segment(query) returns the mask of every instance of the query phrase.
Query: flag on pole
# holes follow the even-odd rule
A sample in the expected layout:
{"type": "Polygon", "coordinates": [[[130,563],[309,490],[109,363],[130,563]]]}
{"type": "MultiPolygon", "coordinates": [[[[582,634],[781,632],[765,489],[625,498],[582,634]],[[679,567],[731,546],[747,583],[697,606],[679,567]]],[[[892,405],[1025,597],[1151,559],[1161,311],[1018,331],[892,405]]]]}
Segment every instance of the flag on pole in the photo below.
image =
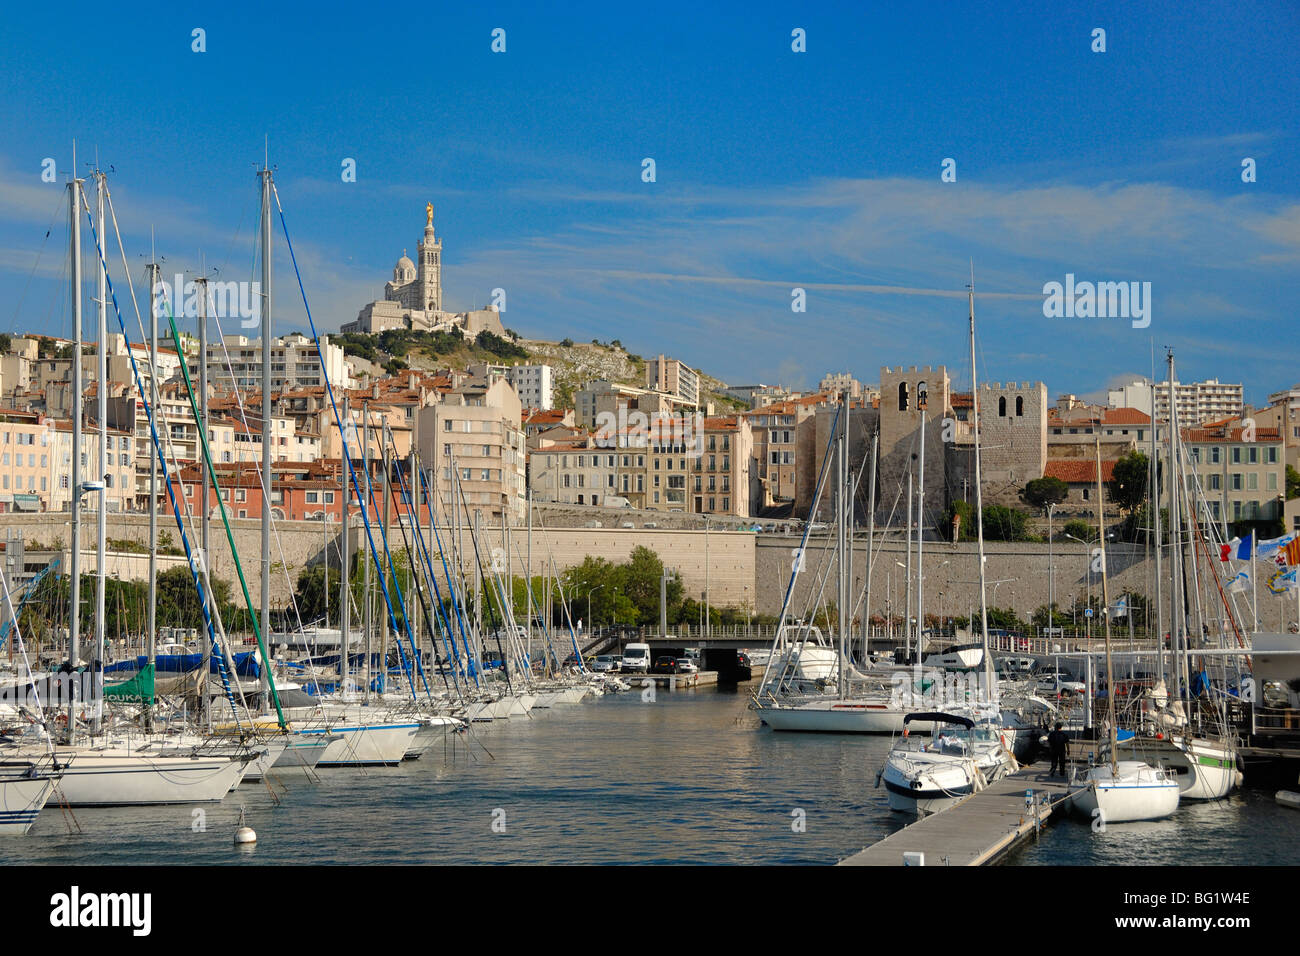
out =
{"type": "Polygon", "coordinates": [[[1280,549],[1278,553],[1277,562],[1280,565],[1287,566],[1294,568],[1300,564],[1300,538],[1295,538],[1280,549]]]}
{"type": "Polygon", "coordinates": [[[1251,556],[1250,539],[1243,539],[1235,537],[1228,542],[1220,546],[1220,562],[1226,562],[1233,558],[1241,560],[1248,560],[1251,556]]]}
{"type": "Polygon", "coordinates": [[[1297,586],[1297,568],[1293,567],[1289,570],[1281,569],[1266,578],[1268,589],[1275,595],[1281,595],[1287,593],[1293,588],[1297,586]]]}
{"type": "Polygon", "coordinates": [[[1298,539],[1296,533],[1290,533],[1276,538],[1258,542],[1257,549],[1257,556],[1263,558],[1272,555],[1286,547],[1298,539]]]}
{"type": "Polygon", "coordinates": [[[1127,594],[1121,596],[1117,602],[1113,605],[1111,613],[1111,618],[1117,618],[1126,617],[1128,613],[1127,594]]]}
{"type": "Polygon", "coordinates": [[[1227,591],[1234,593],[1240,593],[1246,591],[1250,586],[1250,577],[1248,573],[1243,570],[1227,583],[1227,591]]]}

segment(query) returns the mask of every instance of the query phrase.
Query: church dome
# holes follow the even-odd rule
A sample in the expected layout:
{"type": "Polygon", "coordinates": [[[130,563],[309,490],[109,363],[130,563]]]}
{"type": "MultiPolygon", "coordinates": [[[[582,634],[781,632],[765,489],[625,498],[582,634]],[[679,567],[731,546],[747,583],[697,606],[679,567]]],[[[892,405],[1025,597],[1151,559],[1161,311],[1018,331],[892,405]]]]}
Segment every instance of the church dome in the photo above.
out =
{"type": "Polygon", "coordinates": [[[404,283],[412,281],[416,278],[416,267],[412,260],[404,253],[402,257],[398,260],[394,268],[394,283],[404,283]]]}

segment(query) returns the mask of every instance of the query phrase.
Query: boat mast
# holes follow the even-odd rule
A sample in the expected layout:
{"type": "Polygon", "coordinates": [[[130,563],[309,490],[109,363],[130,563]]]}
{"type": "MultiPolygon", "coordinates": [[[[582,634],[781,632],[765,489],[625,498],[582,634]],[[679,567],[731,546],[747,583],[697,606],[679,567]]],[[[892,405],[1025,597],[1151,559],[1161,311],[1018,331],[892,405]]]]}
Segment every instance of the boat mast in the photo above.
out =
{"type": "MultiPolygon", "coordinates": [[[[97,271],[97,316],[98,320],[97,375],[97,413],[99,432],[97,467],[98,481],[100,485],[97,522],[96,609],[96,650],[94,659],[102,674],[104,648],[105,590],[107,482],[108,462],[112,458],[107,452],[107,360],[106,356],[107,314],[106,267],[103,263],[97,271]]],[[[101,169],[95,168],[97,225],[98,235],[105,236],[105,175],[101,169]]],[[[102,723],[103,704],[101,698],[95,702],[91,732],[98,733],[102,723]]]]}
{"type": "Polygon", "coordinates": [[[351,425],[348,397],[345,391],[343,401],[341,440],[341,507],[339,615],[340,637],[339,694],[345,693],[348,676],[348,634],[350,625],[349,580],[350,551],[349,546],[349,513],[350,491],[348,464],[348,435],[351,425]]]}
{"type": "MultiPolygon", "coordinates": [[[[369,663],[372,650],[373,600],[370,572],[370,562],[364,562],[363,569],[362,605],[360,609],[366,658],[366,688],[364,692],[364,700],[369,702],[369,663]]],[[[362,480],[365,486],[363,501],[370,502],[372,494],[372,484],[369,452],[370,430],[368,402],[363,400],[362,407],[362,433],[361,442],[362,480]]]]}
{"type": "Polygon", "coordinates": [[[923,545],[924,523],[925,454],[928,396],[929,382],[924,397],[918,389],[917,397],[920,414],[920,458],[918,470],[916,529],[917,562],[916,567],[916,650],[919,662],[922,658],[924,639],[923,590],[923,545]]]}
{"type": "MultiPolygon", "coordinates": [[[[195,282],[199,292],[198,313],[200,409],[199,431],[206,432],[208,426],[207,341],[206,307],[208,294],[206,272],[202,272],[195,282]]],[[[201,521],[201,549],[205,568],[211,573],[209,486],[211,479],[208,469],[206,456],[199,450],[201,521]]],[[[208,691],[210,673],[211,641],[203,641],[201,672],[202,676],[199,683],[201,716],[206,727],[211,728],[211,709],[208,691]]],[[[211,613],[216,614],[217,609],[209,593],[208,597],[211,613]]]]}
{"type": "Polygon", "coordinates": [[[1110,604],[1109,599],[1104,512],[1104,499],[1102,489],[1102,471],[1100,455],[1100,428],[1095,435],[1095,456],[1098,510],[1099,538],[1102,558],[1101,567],[1107,685],[1108,722],[1110,727],[1110,755],[1113,780],[1117,775],[1117,728],[1114,702],[1115,690],[1115,676],[1112,665],[1111,654],[1110,604]]]}
{"type": "MultiPolygon", "coordinates": [[[[149,507],[149,572],[147,630],[146,636],[148,660],[149,665],[156,665],[157,635],[157,587],[158,515],[157,510],[160,472],[158,456],[150,454],[149,507]]],[[[159,421],[158,354],[158,313],[162,306],[155,292],[158,286],[159,264],[155,261],[148,265],[150,278],[148,283],[151,306],[149,393],[150,409],[155,421],[159,421]]],[[[145,722],[146,731],[152,727],[152,707],[146,711],[145,722]]]]}
{"type": "Polygon", "coordinates": [[[977,531],[978,574],[980,595],[982,653],[986,679],[992,692],[997,692],[989,651],[986,592],[986,576],[982,508],[982,484],[980,438],[980,408],[975,345],[975,326],[973,302],[973,262],[971,268],[971,281],[968,287],[968,303],[970,347],[972,382],[972,410],[974,426],[975,506],[975,515],[977,531]]]}
{"type": "MultiPolygon", "coordinates": [[[[1179,649],[1185,624],[1181,611],[1179,583],[1182,577],[1181,515],[1179,497],[1176,490],[1178,460],[1179,426],[1174,385],[1175,368],[1173,352],[1171,348],[1167,355],[1169,405],[1170,409],[1170,426],[1169,525],[1171,537],[1171,649],[1170,661],[1173,669],[1175,685],[1181,685],[1182,671],[1179,649]]],[[[1182,686],[1175,686],[1175,697],[1182,698],[1182,686]]]]}
{"type": "MultiPolygon", "coordinates": [[[[261,297],[262,419],[262,450],[263,494],[261,524],[261,621],[269,652],[272,636],[270,612],[271,560],[271,508],[273,484],[271,382],[272,243],[271,222],[271,172],[264,161],[264,167],[258,174],[261,181],[261,297]]],[[[263,692],[269,689],[267,672],[271,664],[269,658],[265,663],[261,681],[263,692]]]]}
{"type": "Polygon", "coordinates": [[[864,666],[868,659],[870,619],[871,611],[871,586],[874,563],[874,525],[876,502],[876,476],[879,430],[873,434],[872,443],[871,470],[869,478],[869,497],[867,562],[865,586],[865,598],[863,614],[864,622],[862,652],[862,659],[864,666]]]}
{"type": "Polygon", "coordinates": [[[1166,680],[1163,635],[1162,559],[1160,495],[1160,485],[1158,473],[1158,457],[1156,409],[1156,385],[1154,381],[1154,358],[1152,358],[1150,463],[1151,513],[1153,523],[1151,532],[1155,562],[1155,591],[1157,668],[1160,680],[1166,680]]]}
{"type": "MultiPolygon", "coordinates": [[[[906,656],[910,659],[912,652],[912,541],[914,499],[913,494],[913,480],[912,469],[909,464],[907,483],[907,520],[905,582],[904,627],[906,656]]],[[[918,652],[916,662],[918,674],[920,667],[920,657],[918,652]]]]}
{"type": "Polygon", "coordinates": [[[848,476],[846,449],[846,427],[842,425],[837,442],[837,468],[836,523],[837,545],[839,556],[837,563],[838,578],[837,583],[837,625],[839,641],[839,655],[837,669],[839,698],[844,700],[846,689],[846,608],[848,591],[846,577],[847,561],[846,538],[846,491],[848,476]]]}
{"type": "MultiPolygon", "coordinates": [[[[80,510],[83,386],[82,377],[82,278],[80,215],[80,195],[82,180],[77,178],[75,146],[74,141],[72,179],[69,184],[70,206],[71,302],[74,330],[72,362],[72,437],[70,505],[71,528],[70,559],[69,663],[75,674],[79,656],[80,602],[80,563],[81,541],[80,510]]],[[[75,739],[76,692],[70,695],[67,716],[67,735],[69,744],[75,739]]]]}

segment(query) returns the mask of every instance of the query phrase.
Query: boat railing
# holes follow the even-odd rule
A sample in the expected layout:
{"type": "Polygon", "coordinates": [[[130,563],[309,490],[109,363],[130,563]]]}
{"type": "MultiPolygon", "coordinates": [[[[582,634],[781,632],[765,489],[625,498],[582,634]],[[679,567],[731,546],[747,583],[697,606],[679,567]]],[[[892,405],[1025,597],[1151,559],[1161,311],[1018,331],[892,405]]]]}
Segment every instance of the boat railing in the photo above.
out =
{"type": "Polygon", "coordinates": [[[1300,735],[1300,709],[1294,708],[1272,708],[1255,705],[1253,709],[1253,721],[1255,733],[1260,734],[1293,734],[1300,735]]]}

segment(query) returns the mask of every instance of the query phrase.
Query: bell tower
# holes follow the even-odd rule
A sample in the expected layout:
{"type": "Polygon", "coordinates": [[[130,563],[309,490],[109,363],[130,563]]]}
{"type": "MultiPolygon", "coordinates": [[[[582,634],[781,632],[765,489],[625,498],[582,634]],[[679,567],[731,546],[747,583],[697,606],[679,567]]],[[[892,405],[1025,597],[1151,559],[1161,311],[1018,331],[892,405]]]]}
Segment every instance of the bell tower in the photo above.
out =
{"type": "Polygon", "coordinates": [[[426,206],[426,225],[423,236],[419,244],[419,277],[420,299],[416,308],[425,311],[441,311],[441,240],[436,237],[433,225],[433,205],[429,202],[426,206]]]}

